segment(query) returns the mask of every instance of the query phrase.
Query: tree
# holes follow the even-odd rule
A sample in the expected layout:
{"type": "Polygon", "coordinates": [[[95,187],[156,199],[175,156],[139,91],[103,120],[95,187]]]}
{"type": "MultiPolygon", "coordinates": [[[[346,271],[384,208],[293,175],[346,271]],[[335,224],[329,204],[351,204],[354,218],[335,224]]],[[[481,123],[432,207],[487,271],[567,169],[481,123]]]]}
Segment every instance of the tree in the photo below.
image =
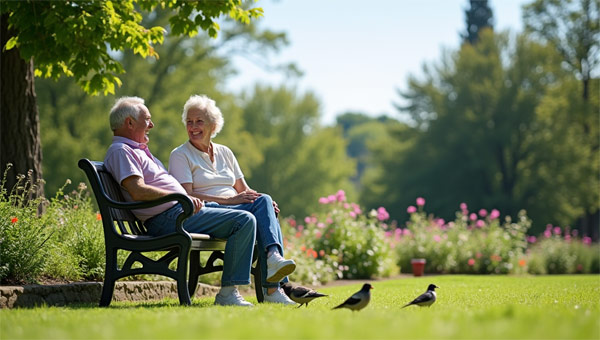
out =
{"type": "MultiPolygon", "coordinates": [[[[241,105],[243,109],[240,113],[241,123],[246,131],[253,137],[252,148],[260,150],[262,160],[248,165],[241,165],[250,186],[257,191],[269,193],[278,203],[282,210],[283,216],[293,215],[300,218],[314,211],[318,205],[318,197],[334,193],[341,189],[347,190],[351,187],[347,179],[354,173],[355,165],[345,154],[345,143],[340,130],[336,128],[323,128],[319,126],[319,104],[313,94],[309,93],[298,95],[294,90],[283,87],[275,88],[256,85],[252,92],[245,94],[241,105]]],[[[232,148],[236,155],[240,154],[236,149],[232,148]]]]}
{"type": "Polygon", "coordinates": [[[493,29],[493,13],[486,0],[470,0],[470,9],[465,10],[466,24],[466,33],[462,35],[463,41],[472,44],[477,43],[481,31],[486,28],[493,29]]]}
{"type": "MultiPolygon", "coordinates": [[[[560,53],[567,69],[580,79],[583,104],[579,106],[569,114],[569,118],[581,126],[583,138],[581,143],[589,148],[589,153],[593,155],[598,154],[600,147],[598,119],[599,105],[591,100],[590,87],[593,80],[592,76],[600,63],[600,0],[537,0],[525,6],[523,14],[526,31],[551,45],[560,53]]],[[[591,201],[581,202],[586,211],[578,223],[585,233],[597,235],[599,231],[600,217],[600,204],[597,198],[591,197],[591,201]]],[[[595,176],[600,177],[600,164],[589,162],[595,165],[595,176]]]]}
{"type": "MultiPolygon", "coordinates": [[[[589,84],[593,70],[600,64],[600,0],[537,0],[532,3],[524,6],[523,17],[526,31],[548,42],[559,51],[569,69],[576,74],[582,80],[582,96],[586,101],[589,97],[589,84]]],[[[597,111],[591,113],[597,114],[597,111]]]]}
{"type": "Polygon", "coordinates": [[[556,111],[543,113],[540,106],[563,90],[568,98],[574,77],[562,69],[560,58],[553,47],[536,43],[525,35],[519,36],[512,43],[507,34],[496,34],[486,29],[476,45],[464,44],[458,52],[449,56],[434,68],[427,67],[424,80],[410,79],[408,92],[402,94],[409,103],[405,108],[414,120],[415,128],[394,129],[393,135],[397,142],[393,153],[380,146],[376,159],[381,159],[382,169],[380,175],[370,179],[376,188],[383,188],[379,194],[401,209],[395,216],[404,216],[402,210],[420,196],[428,198],[428,209],[445,218],[452,218],[460,202],[466,202],[471,209],[497,208],[504,214],[515,216],[520,209],[526,209],[532,218],[537,231],[547,223],[571,223],[581,212],[580,202],[583,197],[592,197],[597,187],[589,185],[597,182],[589,169],[589,153],[579,143],[578,130],[563,116],[560,129],[551,125],[545,116],[567,115],[568,106],[556,111]]]}
{"type": "MultiPolygon", "coordinates": [[[[73,166],[79,158],[102,159],[112,135],[108,126],[107,112],[117,98],[124,95],[136,95],[145,98],[157,128],[152,130],[150,147],[153,153],[166,164],[173,148],[187,140],[187,135],[180,118],[183,103],[193,94],[204,93],[214,98],[222,109],[227,124],[217,138],[226,144],[241,145],[239,159],[243,163],[253,162],[259,154],[252,148],[251,135],[240,129],[241,125],[233,118],[239,109],[235,104],[234,96],[221,90],[221,84],[234,72],[229,61],[232,52],[229,46],[242,44],[254,46],[243,50],[245,54],[264,56],[266,51],[276,52],[286,43],[285,34],[257,29],[254,22],[245,25],[229,20],[222,23],[220,38],[216,41],[201,34],[191,38],[167,36],[163,44],[155,48],[161,56],[159,60],[138,58],[131,52],[123,52],[116,59],[129,71],[121,76],[123,85],[115,91],[115,95],[99,96],[88,96],[71,78],[63,77],[57,81],[40,78],[36,80],[43,145],[48,146],[44,150],[43,166],[46,194],[51,196],[69,177],[75,184],[85,180],[82,172],[73,170],[73,166]]],[[[156,10],[142,20],[144,26],[168,26],[168,12],[156,10]]],[[[264,59],[268,60],[269,53],[264,59]]]]}
{"type": "MultiPolygon", "coordinates": [[[[64,75],[73,77],[87,93],[114,93],[115,87],[122,83],[118,77],[124,70],[111,51],[123,51],[130,50],[142,57],[158,57],[153,45],[163,43],[165,30],[159,26],[147,28],[140,24],[142,17],[141,12],[147,12],[157,8],[168,10],[171,14],[169,20],[172,35],[196,35],[199,30],[206,31],[210,37],[216,37],[219,26],[215,20],[223,14],[227,14],[235,20],[246,23],[262,15],[262,8],[244,9],[241,0],[219,1],[196,1],[129,0],[125,1],[74,1],[70,2],[4,1],[0,2],[2,55],[1,62],[2,78],[1,109],[2,121],[0,141],[4,147],[11,144],[11,148],[3,148],[0,158],[0,172],[4,172],[7,163],[13,163],[16,173],[24,173],[32,168],[34,179],[42,179],[39,121],[33,75],[54,78],[64,75]]],[[[6,186],[11,187],[15,182],[14,176],[9,176],[6,186]]],[[[43,195],[43,187],[39,187],[38,195],[43,195]]]]}

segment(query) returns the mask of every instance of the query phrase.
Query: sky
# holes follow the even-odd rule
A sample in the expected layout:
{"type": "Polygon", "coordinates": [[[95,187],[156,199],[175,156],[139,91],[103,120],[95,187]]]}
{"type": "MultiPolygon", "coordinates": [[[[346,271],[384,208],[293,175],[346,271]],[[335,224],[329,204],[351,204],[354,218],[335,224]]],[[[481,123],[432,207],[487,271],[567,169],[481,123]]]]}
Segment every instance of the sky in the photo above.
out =
{"type": "MultiPolygon", "coordinates": [[[[408,77],[422,75],[422,65],[440,62],[443,50],[457,50],[461,41],[460,35],[466,31],[464,10],[469,7],[469,0],[260,0],[255,5],[264,9],[264,17],[258,20],[260,27],[286,32],[290,44],[268,61],[273,64],[294,62],[303,73],[303,77],[291,81],[278,73],[268,72],[249,60],[241,57],[233,57],[235,67],[239,70],[239,74],[229,79],[226,86],[233,91],[249,89],[256,83],[278,86],[282,84],[297,87],[299,94],[312,91],[321,102],[321,123],[325,125],[335,124],[335,117],[348,111],[359,112],[375,117],[385,114],[395,118],[402,119],[394,104],[403,102],[397,91],[406,89],[408,77]]],[[[514,33],[522,31],[522,5],[531,2],[523,0],[489,0],[494,16],[494,27],[496,31],[509,30],[514,33]]]]}

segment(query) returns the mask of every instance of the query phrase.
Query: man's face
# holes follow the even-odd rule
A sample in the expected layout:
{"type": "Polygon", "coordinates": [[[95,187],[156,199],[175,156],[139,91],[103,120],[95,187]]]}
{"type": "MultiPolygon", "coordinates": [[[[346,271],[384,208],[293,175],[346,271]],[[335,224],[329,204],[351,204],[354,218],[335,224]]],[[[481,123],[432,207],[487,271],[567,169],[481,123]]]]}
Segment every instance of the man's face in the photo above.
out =
{"type": "Polygon", "coordinates": [[[154,126],[151,119],[151,115],[149,111],[146,106],[140,105],[142,109],[137,119],[130,117],[127,124],[131,134],[131,139],[139,143],[148,143],[149,139],[148,136],[149,130],[154,126]]]}

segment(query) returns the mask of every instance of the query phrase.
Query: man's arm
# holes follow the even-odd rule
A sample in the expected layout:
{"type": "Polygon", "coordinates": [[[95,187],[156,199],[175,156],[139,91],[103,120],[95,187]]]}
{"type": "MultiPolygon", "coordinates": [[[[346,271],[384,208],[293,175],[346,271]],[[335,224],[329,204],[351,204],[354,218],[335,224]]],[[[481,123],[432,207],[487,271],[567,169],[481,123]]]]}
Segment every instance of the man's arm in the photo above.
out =
{"type": "MultiPolygon", "coordinates": [[[[152,186],[147,185],[144,181],[142,177],[136,175],[132,175],[124,179],[121,184],[135,201],[145,201],[154,200],[163,197],[172,193],[152,186]]],[[[191,196],[187,196],[191,199],[194,206],[194,212],[197,213],[202,207],[202,201],[198,198],[191,196]]]]}

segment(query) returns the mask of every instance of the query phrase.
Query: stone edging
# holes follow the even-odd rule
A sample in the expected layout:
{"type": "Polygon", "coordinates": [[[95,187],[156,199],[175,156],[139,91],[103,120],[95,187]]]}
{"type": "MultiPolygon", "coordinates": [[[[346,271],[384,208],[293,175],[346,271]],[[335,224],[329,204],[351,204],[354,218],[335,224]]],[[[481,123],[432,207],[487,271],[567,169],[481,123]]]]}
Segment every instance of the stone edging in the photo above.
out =
{"type": "MultiPolygon", "coordinates": [[[[0,287],[0,308],[30,307],[39,306],[62,306],[75,303],[99,303],[102,287],[102,282],[81,282],[77,283],[50,285],[1,286],[0,287]]],[[[160,300],[166,297],[178,299],[176,283],[171,281],[118,281],[115,286],[113,301],[137,301],[160,300]]],[[[219,288],[205,284],[199,283],[194,297],[212,296],[216,295],[219,288]]]]}

